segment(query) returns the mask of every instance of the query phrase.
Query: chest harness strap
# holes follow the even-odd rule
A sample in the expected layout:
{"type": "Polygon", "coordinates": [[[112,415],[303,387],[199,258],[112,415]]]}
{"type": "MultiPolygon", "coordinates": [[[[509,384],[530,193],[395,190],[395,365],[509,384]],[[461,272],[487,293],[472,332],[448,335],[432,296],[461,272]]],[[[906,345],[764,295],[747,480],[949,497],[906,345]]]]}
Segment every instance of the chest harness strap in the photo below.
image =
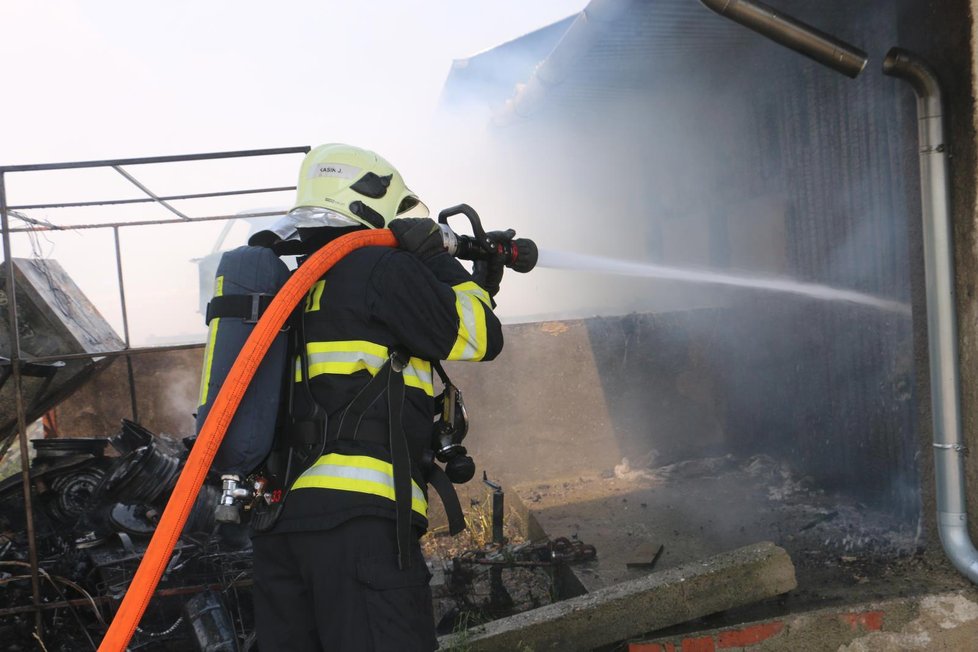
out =
{"type": "MultiPolygon", "coordinates": [[[[364,414],[376,400],[386,393],[388,398],[388,435],[385,444],[389,447],[393,472],[397,539],[399,568],[404,569],[410,567],[411,509],[411,457],[402,423],[402,417],[405,387],[403,372],[410,357],[395,349],[373,378],[361,389],[342,414],[339,427],[331,437],[330,442],[339,439],[357,440],[359,427],[364,414]]],[[[442,501],[447,515],[451,534],[456,534],[465,528],[464,517],[458,497],[453,485],[441,468],[432,463],[431,469],[426,469],[426,480],[434,487],[442,501]]]]}

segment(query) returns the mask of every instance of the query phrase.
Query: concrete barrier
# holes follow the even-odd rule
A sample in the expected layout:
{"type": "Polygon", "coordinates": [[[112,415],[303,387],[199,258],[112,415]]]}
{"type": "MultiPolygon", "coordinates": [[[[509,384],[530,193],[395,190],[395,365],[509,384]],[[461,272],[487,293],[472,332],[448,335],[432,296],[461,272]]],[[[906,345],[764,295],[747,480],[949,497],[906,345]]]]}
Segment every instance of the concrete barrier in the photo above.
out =
{"type": "Polygon", "coordinates": [[[772,543],[762,542],[581,596],[502,619],[441,639],[443,648],[474,652],[506,650],[561,651],[588,650],[721,611],[748,604],[790,591],[796,587],[794,567],[786,552],[772,543]]]}

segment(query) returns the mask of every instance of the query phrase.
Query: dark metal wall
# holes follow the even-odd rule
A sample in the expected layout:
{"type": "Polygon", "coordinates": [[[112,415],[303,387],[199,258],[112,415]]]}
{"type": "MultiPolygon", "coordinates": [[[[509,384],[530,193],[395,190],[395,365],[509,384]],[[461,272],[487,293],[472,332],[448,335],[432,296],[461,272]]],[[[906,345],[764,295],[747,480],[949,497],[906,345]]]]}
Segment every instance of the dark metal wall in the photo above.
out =
{"type": "MultiPolygon", "coordinates": [[[[857,80],[848,80],[790,55],[772,58],[739,80],[755,99],[753,132],[758,146],[751,167],[764,171],[763,182],[781,188],[786,196],[786,271],[795,278],[845,287],[906,301],[911,299],[910,234],[919,219],[914,108],[906,89],[880,73],[880,55],[897,42],[898,4],[821,3],[815,13],[810,2],[787,3],[784,10],[805,13],[829,32],[844,33],[871,54],[871,63],[857,80]]],[[[743,344],[734,355],[737,378],[731,378],[728,422],[732,441],[782,451],[830,490],[853,493],[875,506],[913,518],[919,508],[917,441],[914,434],[912,319],[843,304],[757,299],[750,312],[765,318],[731,319],[742,330],[743,344]],[[758,393],[772,399],[758,404],[758,393]]]]}
{"type": "MultiPolygon", "coordinates": [[[[913,528],[920,513],[919,448],[915,427],[913,322],[910,317],[842,303],[822,302],[746,292],[735,295],[728,307],[668,316],[655,315],[588,322],[607,398],[624,450],[635,449],[643,432],[651,445],[676,457],[728,452],[748,455],[763,452],[782,458],[825,490],[855,496],[867,506],[891,513],[913,528]],[[713,397],[709,406],[689,402],[689,386],[699,384],[713,397]],[[707,417],[718,419],[724,434],[718,442],[707,417]]],[[[886,50],[897,42],[902,3],[796,2],[779,2],[777,6],[868,50],[872,61],[859,79],[853,81],[761,40],[748,46],[733,40],[725,56],[677,56],[645,69],[641,81],[633,65],[621,85],[638,98],[642,88],[660,89],[671,84],[711,89],[701,100],[716,113],[699,108],[702,129],[688,128],[688,139],[711,138],[728,163],[726,171],[705,163],[701,189],[716,218],[710,229],[711,264],[722,266],[731,260],[722,240],[744,227],[730,216],[759,196],[781,195],[785,207],[783,236],[766,241],[764,233],[755,234],[758,255],[769,247],[784,247],[783,273],[796,278],[911,301],[911,250],[919,245],[919,214],[913,98],[897,82],[882,75],[879,65],[886,50]]],[[[602,119],[591,98],[570,113],[582,124],[602,119]]],[[[635,146],[636,157],[662,146],[653,129],[635,146]]],[[[658,114],[666,132],[691,118],[658,114]]],[[[657,202],[655,181],[650,181],[648,203],[657,202]]],[[[603,71],[605,87],[615,85],[612,71],[603,71]]]]}

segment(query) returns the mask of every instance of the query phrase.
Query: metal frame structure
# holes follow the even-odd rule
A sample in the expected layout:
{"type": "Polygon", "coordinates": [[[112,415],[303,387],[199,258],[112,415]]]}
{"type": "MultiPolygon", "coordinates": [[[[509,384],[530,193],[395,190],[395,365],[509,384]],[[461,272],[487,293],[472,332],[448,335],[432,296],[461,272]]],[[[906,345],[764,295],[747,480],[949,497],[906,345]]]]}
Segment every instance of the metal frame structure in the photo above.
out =
{"type": "MultiPolygon", "coordinates": [[[[26,525],[28,541],[33,603],[30,607],[6,609],[4,614],[34,610],[37,635],[43,636],[42,611],[63,606],[62,602],[42,603],[40,592],[41,573],[39,567],[32,498],[26,416],[23,393],[22,378],[32,365],[74,359],[89,359],[116,356],[126,356],[133,420],[137,420],[136,394],[131,355],[196,348],[201,344],[166,345],[155,347],[131,348],[120,242],[120,229],[126,227],[235,220],[242,215],[223,215],[191,217],[173,207],[171,201],[278,192],[294,190],[294,186],[260,188],[165,196],[157,195],[127,171],[125,166],[309,153],[310,146],[295,147],[181,155],[60,163],[0,166],[0,232],[2,239],[11,347],[9,359],[0,359],[0,372],[13,379],[26,525]],[[112,228],[114,238],[117,276],[122,316],[124,349],[114,351],[25,358],[21,356],[11,238],[11,234],[32,231],[62,231],[112,228]],[[7,174],[102,167],[112,168],[148,197],[143,198],[46,204],[8,205],[6,189],[7,174]],[[31,226],[11,229],[9,221],[10,211],[19,210],[69,208],[133,204],[155,202],[174,214],[174,218],[63,226],[26,220],[31,226]]],[[[247,217],[267,216],[275,213],[253,213],[247,217]]]]}

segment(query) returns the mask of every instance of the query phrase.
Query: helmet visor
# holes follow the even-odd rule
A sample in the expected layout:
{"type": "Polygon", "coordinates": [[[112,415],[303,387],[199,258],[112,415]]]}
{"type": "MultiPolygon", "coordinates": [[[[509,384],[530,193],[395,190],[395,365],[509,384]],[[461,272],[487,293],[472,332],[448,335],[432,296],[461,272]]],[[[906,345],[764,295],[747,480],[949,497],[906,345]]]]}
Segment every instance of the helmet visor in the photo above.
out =
{"type": "Polygon", "coordinates": [[[428,217],[430,214],[429,208],[414,195],[408,195],[403,198],[396,212],[396,218],[419,218],[428,217]]]}
{"type": "Polygon", "coordinates": [[[360,222],[342,214],[325,208],[313,206],[301,206],[293,209],[286,216],[294,228],[338,227],[361,226],[360,222]]]}

